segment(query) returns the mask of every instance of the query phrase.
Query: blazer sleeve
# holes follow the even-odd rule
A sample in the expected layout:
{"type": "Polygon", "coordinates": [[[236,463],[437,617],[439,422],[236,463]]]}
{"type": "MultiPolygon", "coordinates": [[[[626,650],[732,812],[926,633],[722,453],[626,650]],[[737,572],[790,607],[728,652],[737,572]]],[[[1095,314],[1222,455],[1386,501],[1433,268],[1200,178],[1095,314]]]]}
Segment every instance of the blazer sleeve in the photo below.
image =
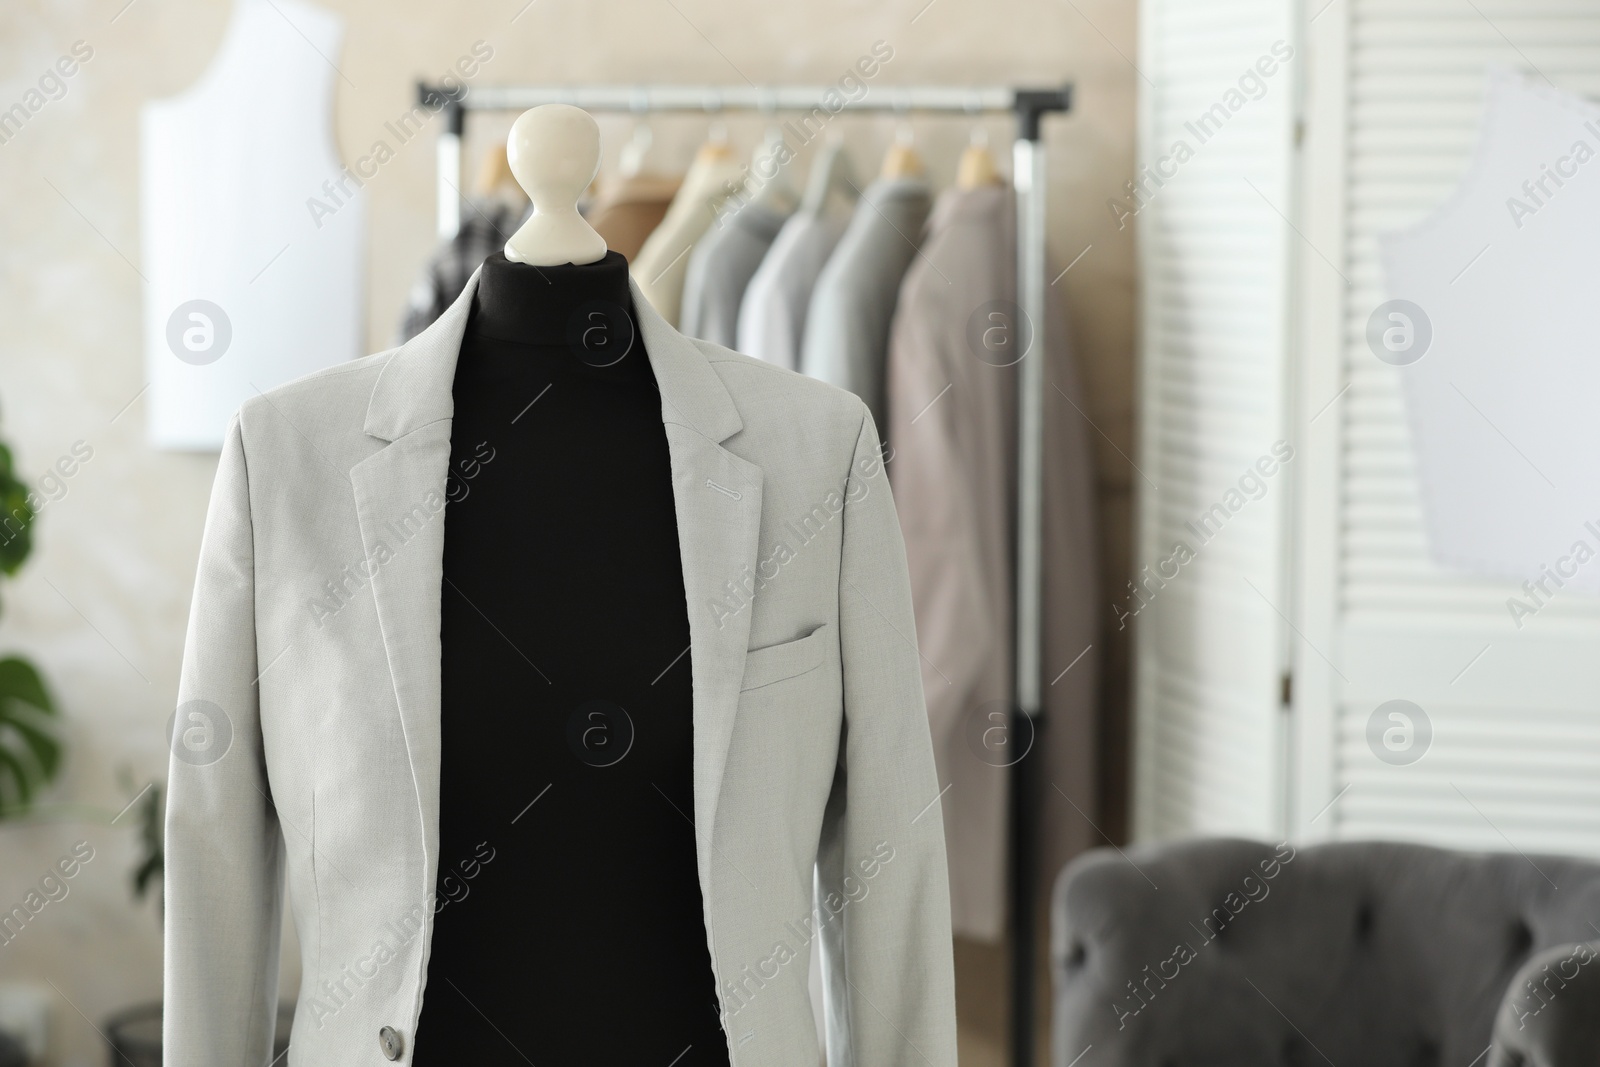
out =
{"type": "Polygon", "coordinates": [[[186,638],[176,715],[171,728],[165,848],[164,1067],[251,1067],[269,1062],[275,1020],[282,902],[281,835],[266,776],[257,686],[253,536],[247,468],[239,418],[235,415],[222,452],[207,515],[186,638]]]}
{"type": "Polygon", "coordinates": [[[939,791],[923,695],[904,547],[873,419],[865,409],[847,482],[839,592],[844,721],[836,779],[825,814],[818,869],[829,1027],[829,1067],[953,1067],[957,1063],[950,899],[939,791]]]}

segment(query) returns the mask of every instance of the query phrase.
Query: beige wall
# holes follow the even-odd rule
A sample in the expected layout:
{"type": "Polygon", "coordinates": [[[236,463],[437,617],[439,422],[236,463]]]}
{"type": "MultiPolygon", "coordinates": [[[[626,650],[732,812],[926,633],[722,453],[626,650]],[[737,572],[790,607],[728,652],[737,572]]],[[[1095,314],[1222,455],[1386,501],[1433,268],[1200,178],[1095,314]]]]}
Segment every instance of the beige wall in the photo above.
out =
{"type": "MultiPolygon", "coordinates": [[[[89,840],[97,855],[72,882],[71,892],[0,953],[0,982],[22,979],[59,986],[53,1021],[59,1064],[99,1065],[105,1060],[88,1020],[160,992],[159,933],[152,906],[134,907],[127,884],[136,840],[128,818],[105,826],[129,798],[115,780],[121,766],[141,782],[164,775],[163,730],[174,696],[189,595],[214,458],[152,452],[143,442],[142,384],[136,115],[141,102],[185,89],[205,68],[222,34],[229,5],[211,0],[25,0],[0,7],[0,97],[8,105],[77,39],[96,49],[63,98],[47,105],[0,153],[0,434],[13,445],[21,472],[32,481],[82,439],[94,452],[37,524],[38,553],[4,595],[0,650],[25,650],[45,670],[70,721],[71,754],[55,817],[0,827],[0,905],[9,908],[75,840],[89,840]]],[[[365,152],[384,122],[409,107],[417,77],[435,77],[480,38],[495,49],[478,83],[583,81],[815,83],[833,80],[880,38],[896,51],[874,86],[908,82],[1045,84],[1075,80],[1077,113],[1049,126],[1052,257],[1061,265],[1093,246],[1064,279],[1100,446],[1106,588],[1120,587],[1127,570],[1129,467],[1114,448],[1132,454],[1133,273],[1131,232],[1118,232],[1103,206],[1132,172],[1135,73],[1133,0],[939,0],[875,5],[854,0],[762,5],[711,0],[489,0],[427,4],[409,0],[325,0],[348,20],[335,104],[339,148],[348,162],[365,152]]],[[[386,346],[416,266],[432,246],[433,162],[430,138],[417,138],[369,184],[366,308],[369,348],[386,346]]],[[[1005,1018],[995,991],[997,954],[967,948],[963,952],[964,1061],[984,1063],[996,1058],[1005,1018]]],[[[965,121],[918,121],[917,143],[939,181],[947,182],[969,128],[965,121]]],[[[681,167],[706,129],[703,119],[661,120],[653,164],[681,167]]],[[[894,129],[889,119],[841,119],[862,170],[870,173],[894,129]]],[[[1109,633],[1108,711],[1121,721],[1125,653],[1109,633]]],[[[752,146],[760,122],[729,121],[736,143],[752,146]]],[[[468,158],[505,120],[486,119],[475,130],[468,158]]],[[[603,126],[611,156],[628,123],[611,119],[603,126]]],[[[991,141],[1004,150],[1007,125],[991,125],[991,141]]]]}

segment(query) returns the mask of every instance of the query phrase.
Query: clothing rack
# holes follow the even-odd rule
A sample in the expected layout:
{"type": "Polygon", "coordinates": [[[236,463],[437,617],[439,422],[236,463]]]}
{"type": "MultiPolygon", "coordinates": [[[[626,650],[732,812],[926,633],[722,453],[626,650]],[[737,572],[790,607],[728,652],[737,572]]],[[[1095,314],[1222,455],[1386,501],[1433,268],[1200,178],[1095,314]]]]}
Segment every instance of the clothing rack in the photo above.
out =
{"type": "Polygon", "coordinates": [[[828,95],[843,96],[830,86],[488,86],[453,92],[421,82],[418,87],[420,103],[447,116],[437,143],[437,206],[440,237],[452,237],[461,225],[461,142],[468,111],[520,111],[550,103],[564,103],[592,111],[633,113],[700,113],[712,118],[724,112],[839,112],[936,113],[975,116],[1010,112],[1017,122],[1012,155],[1016,199],[1018,304],[1031,329],[1032,344],[1019,365],[1015,587],[1015,696],[1009,740],[1024,753],[1012,766],[1010,908],[1012,923],[1012,1059],[1016,1067],[1032,1067],[1034,1046],[1036,912],[1034,907],[1036,811],[1033,769],[1043,757],[1025,758],[1036,750],[1041,724],[1042,490],[1043,360],[1025,356],[1044,351],[1046,325],[1046,155],[1040,140],[1042,116],[1071,111],[1071,85],[1042,89],[1000,87],[878,86],[833,108],[821,103],[828,95]]]}

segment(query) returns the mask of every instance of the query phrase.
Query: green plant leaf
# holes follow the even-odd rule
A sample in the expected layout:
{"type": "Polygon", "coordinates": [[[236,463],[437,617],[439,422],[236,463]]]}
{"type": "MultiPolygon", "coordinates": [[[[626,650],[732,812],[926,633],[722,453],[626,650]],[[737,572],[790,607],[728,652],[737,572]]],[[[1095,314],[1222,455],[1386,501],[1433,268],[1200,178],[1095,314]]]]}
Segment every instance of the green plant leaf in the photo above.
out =
{"type": "Polygon", "coordinates": [[[141,845],[143,860],[135,870],[133,878],[136,899],[143,899],[153,880],[164,875],[164,807],[162,801],[163,790],[159,784],[152,783],[140,803],[139,818],[141,845]]]}
{"type": "Polygon", "coordinates": [[[7,575],[14,574],[28,556],[31,549],[31,529],[34,513],[28,502],[28,487],[15,475],[12,457],[8,447],[0,443],[0,572],[7,575]]]}
{"type": "Polygon", "coordinates": [[[0,819],[25,811],[31,802],[32,796],[31,780],[35,777],[12,751],[0,745],[0,819]]]}
{"type": "Polygon", "coordinates": [[[0,658],[0,818],[25,810],[38,790],[55,779],[61,767],[62,743],[59,734],[59,715],[42,679],[32,664],[18,657],[0,658]]]}

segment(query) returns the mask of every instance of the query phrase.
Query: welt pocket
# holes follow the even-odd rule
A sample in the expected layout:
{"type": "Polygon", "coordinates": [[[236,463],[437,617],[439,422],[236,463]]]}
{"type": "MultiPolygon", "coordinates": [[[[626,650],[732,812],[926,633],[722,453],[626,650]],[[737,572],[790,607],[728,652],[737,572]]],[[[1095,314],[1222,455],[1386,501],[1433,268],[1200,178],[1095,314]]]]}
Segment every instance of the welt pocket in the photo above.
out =
{"type": "Polygon", "coordinates": [[[748,651],[746,655],[741,691],[750,691],[807,673],[822,664],[832,632],[831,624],[823,624],[804,637],[791,641],[748,651]]]}

